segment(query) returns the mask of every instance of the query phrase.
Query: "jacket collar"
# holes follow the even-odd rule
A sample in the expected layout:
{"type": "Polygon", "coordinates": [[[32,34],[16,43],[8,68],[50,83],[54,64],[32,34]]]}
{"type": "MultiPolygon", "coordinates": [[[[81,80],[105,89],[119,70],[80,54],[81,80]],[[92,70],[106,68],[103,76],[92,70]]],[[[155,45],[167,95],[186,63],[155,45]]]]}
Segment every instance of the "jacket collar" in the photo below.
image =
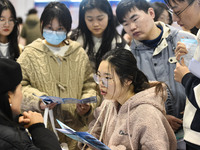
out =
{"type": "MultiPolygon", "coordinates": [[[[38,39],[36,40],[32,43],[27,46],[28,47],[30,47],[42,52],[43,52],[53,57],[55,57],[54,55],[49,49],[43,42],[42,39],[38,39]]],[[[66,57],[78,50],[80,50],[78,49],[82,46],[77,42],[73,41],[69,39],[65,41],[67,42],[65,43],[69,43],[69,49],[68,49],[63,57],[65,58],[66,57]]]]}
{"type": "MultiPolygon", "coordinates": [[[[153,56],[158,54],[164,49],[168,46],[167,40],[168,41],[170,40],[171,42],[173,38],[177,35],[179,30],[173,27],[163,23],[164,22],[157,21],[159,22],[155,22],[156,25],[159,25],[163,27],[163,34],[161,39],[157,47],[154,49],[153,56]]],[[[152,48],[145,46],[142,42],[135,40],[133,40],[131,47],[133,49],[147,49],[152,50],[152,48]]]]}

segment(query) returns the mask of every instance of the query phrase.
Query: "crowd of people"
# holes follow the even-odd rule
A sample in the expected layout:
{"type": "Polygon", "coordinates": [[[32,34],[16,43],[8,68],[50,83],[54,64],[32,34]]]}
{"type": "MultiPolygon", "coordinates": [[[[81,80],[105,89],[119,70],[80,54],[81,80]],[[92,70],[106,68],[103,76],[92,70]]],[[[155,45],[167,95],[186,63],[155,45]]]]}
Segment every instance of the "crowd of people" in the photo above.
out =
{"type": "Polygon", "coordinates": [[[112,8],[108,0],[81,0],[79,7],[79,22],[77,28],[71,30],[72,22],[72,15],[66,5],[60,2],[50,2],[45,7],[39,19],[35,8],[28,12],[26,21],[20,29],[20,20],[12,3],[8,0],[0,0],[0,7],[0,127],[0,149],[11,149],[74,150],[91,150],[95,148],[88,144],[83,144],[55,130],[60,127],[56,120],[57,119],[76,131],[89,133],[113,150],[200,150],[200,70],[200,33],[190,33],[192,29],[200,29],[199,2],[194,0],[165,0],[165,3],[157,2],[151,3],[144,0],[121,0],[118,4],[116,10],[116,19],[113,13],[112,8]],[[85,99],[91,97],[96,97],[96,103],[44,103],[40,96],[51,96],[63,98],[85,99]],[[124,36],[118,33],[116,26],[116,21],[123,26],[124,36]],[[184,30],[173,27],[173,22],[177,22],[184,30]],[[19,37],[25,39],[24,47],[20,44],[19,37]]]}

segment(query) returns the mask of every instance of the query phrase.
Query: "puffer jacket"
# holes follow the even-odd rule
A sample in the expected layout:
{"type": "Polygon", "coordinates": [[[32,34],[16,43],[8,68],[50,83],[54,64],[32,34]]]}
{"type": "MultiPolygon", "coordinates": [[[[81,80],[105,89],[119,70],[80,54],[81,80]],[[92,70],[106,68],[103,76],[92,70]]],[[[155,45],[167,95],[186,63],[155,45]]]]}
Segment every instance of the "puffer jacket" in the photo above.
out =
{"type": "Polygon", "coordinates": [[[32,141],[28,134],[25,130],[25,128],[16,123],[16,124],[9,121],[0,115],[0,149],[3,150],[61,150],[60,144],[59,143],[54,133],[44,127],[44,124],[41,123],[35,124],[30,127],[29,128],[29,132],[31,133],[32,139],[32,141]]]}

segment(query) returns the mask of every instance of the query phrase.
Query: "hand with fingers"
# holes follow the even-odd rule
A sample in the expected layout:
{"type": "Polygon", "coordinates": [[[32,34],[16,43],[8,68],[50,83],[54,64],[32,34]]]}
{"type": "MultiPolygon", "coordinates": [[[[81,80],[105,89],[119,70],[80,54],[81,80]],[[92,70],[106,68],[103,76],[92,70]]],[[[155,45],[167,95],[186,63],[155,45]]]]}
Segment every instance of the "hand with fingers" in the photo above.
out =
{"type": "Polygon", "coordinates": [[[32,125],[38,123],[42,123],[44,122],[42,114],[37,112],[27,111],[29,112],[25,112],[24,111],[23,116],[19,117],[19,123],[24,125],[25,128],[28,128],[32,125]]]}
{"type": "Polygon", "coordinates": [[[40,102],[40,109],[43,110],[48,107],[49,109],[53,109],[58,103],[54,103],[46,104],[41,101],[40,102]]]}
{"type": "Polygon", "coordinates": [[[76,109],[77,113],[81,116],[85,115],[91,108],[91,105],[89,104],[83,104],[77,103],[77,105],[76,109]]]}
{"type": "Polygon", "coordinates": [[[173,130],[176,131],[180,128],[183,122],[182,120],[171,115],[166,115],[166,117],[173,130]]]}
{"type": "Polygon", "coordinates": [[[186,48],[186,45],[184,43],[180,42],[179,43],[178,41],[177,46],[175,50],[175,55],[177,60],[180,61],[181,56],[186,55],[188,52],[186,48]]]}
{"type": "Polygon", "coordinates": [[[178,61],[176,64],[176,67],[174,71],[174,78],[177,82],[181,82],[183,77],[186,76],[184,75],[190,72],[187,66],[185,65],[183,57],[180,62],[181,62],[181,65],[178,61]]]}

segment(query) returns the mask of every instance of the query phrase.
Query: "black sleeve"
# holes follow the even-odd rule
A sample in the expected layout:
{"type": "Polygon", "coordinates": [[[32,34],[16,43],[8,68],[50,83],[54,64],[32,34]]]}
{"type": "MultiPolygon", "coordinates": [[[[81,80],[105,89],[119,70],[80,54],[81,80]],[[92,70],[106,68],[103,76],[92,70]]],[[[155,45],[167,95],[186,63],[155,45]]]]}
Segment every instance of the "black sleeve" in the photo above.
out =
{"type": "Polygon", "coordinates": [[[53,132],[46,128],[45,128],[43,123],[36,123],[38,124],[34,124],[28,128],[29,131],[32,137],[32,138],[34,145],[42,150],[61,150],[61,148],[56,136],[53,132]]]}
{"type": "Polygon", "coordinates": [[[188,73],[182,78],[182,82],[181,80],[183,86],[185,87],[185,92],[189,100],[196,109],[200,109],[198,105],[197,104],[196,99],[194,93],[194,87],[198,85],[199,83],[200,85],[200,79],[192,74],[193,73],[188,73]]]}

